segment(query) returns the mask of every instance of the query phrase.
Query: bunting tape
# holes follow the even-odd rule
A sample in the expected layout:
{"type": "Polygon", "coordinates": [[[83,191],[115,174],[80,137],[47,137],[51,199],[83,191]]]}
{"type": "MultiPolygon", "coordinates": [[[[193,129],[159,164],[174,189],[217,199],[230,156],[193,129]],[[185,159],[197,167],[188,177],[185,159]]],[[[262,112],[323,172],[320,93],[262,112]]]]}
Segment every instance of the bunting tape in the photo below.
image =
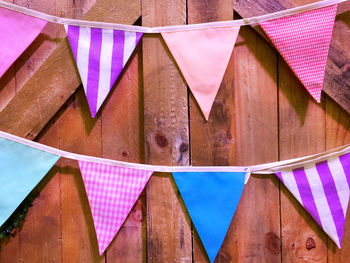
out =
{"type": "Polygon", "coordinates": [[[304,165],[313,162],[317,162],[325,160],[331,157],[335,157],[350,152],[350,145],[346,145],[335,148],[325,152],[307,156],[281,161],[257,165],[251,166],[176,166],[154,165],[133,163],[108,159],[78,154],[62,150],[38,143],[1,131],[0,132],[0,137],[40,150],[66,158],[81,161],[97,163],[122,167],[127,168],[144,170],[156,172],[244,172],[247,174],[246,181],[248,180],[250,174],[271,174],[284,168],[304,165]]]}
{"type": "Polygon", "coordinates": [[[301,13],[328,6],[347,1],[348,0],[325,0],[289,9],[264,15],[236,20],[216,22],[196,24],[186,25],[182,25],[159,27],[147,27],[110,23],[109,23],[70,19],[54,16],[41,12],[6,2],[0,0],[0,7],[6,8],[18,12],[50,22],[60,24],[64,24],[85,27],[120,30],[132,32],[149,33],[155,33],[172,32],[203,29],[229,27],[250,25],[254,25],[265,21],[301,13]]]}

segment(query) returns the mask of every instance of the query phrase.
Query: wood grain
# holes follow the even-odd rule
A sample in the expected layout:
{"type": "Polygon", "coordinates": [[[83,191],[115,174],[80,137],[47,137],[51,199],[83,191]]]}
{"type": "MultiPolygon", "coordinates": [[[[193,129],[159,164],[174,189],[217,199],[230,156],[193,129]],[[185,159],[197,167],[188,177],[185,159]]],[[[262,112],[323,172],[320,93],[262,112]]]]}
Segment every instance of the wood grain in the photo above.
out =
{"type": "MultiPolygon", "coordinates": [[[[143,127],[141,126],[143,117],[142,84],[142,63],[141,43],[124,69],[125,71],[115,86],[111,94],[107,99],[102,107],[100,117],[102,121],[101,125],[102,137],[102,157],[107,158],[138,163],[144,163],[144,158],[143,127]]],[[[106,256],[107,263],[118,262],[122,263],[127,262],[146,262],[146,256],[144,252],[146,248],[146,242],[145,238],[146,234],[145,196],[143,193],[134,207],[114,240],[107,251],[106,256]]]]}
{"type": "MultiPolygon", "coordinates": [[[[235,123],[234,114],[234,98],[233,89],[234,67],[233,54],[230,61],[218,93],[215,99],[208,123],[204,118],[192,93],[190,96],[190,108],[191,152],[191,162],[193,166],[204,165],[234,165],[235,161],[235,148],[234,127],[235,123]]],[[[232,4],[230,0],[211,1],[187,0],[188,12],[188,24],[209,22],[233,19],[233,13],[231,7],[232,4]]],[[[207,255],[199,237],[193,225],[193,256],[194,262],[209,262],[207,255]]],[[[230,244],[232,239],[235,238],[236,233],[230,231],[226,237],[224,244],[219,253],[215,262],[233,261],[230,244]]]]}
{"type": "MultiPolygon", "coordinates": [[[[277,69],[276,52],[268,45],[249,27],[241,28],[239,39],[236,43],[234,55],[234,85],[236,156],[236,165],[248,165],[268,162],[278,160],[278,120],[277,109],[278,105],[277,84],[277,69]]],[[[235,235],[231,242],[230,248],[234,262],[281,262],[279,194],[278,182],[273,175],[252,176],[246,185],[235,215],[235,219],[231,228],[235,235]]]]}
{"type": "MultiPolygon", "coordinates": [[[[46,124],[55,114],[80,85],[80,79],[69,46],[67,39],[63,39],[56,49],[48,58],[4,109],[0,113],[0,130],[25,137],[29,139],[34,139],[46,124]]],[[[84,17],[84,19],[92,19],[100,21],[105,21],[132,24],[139,18],[141,11],[140,2],[129,0],[116,2],[108,0],[99,0],[84,17]]]]}
{"type": "MultiPolygon", "coordinates": [[[[157,35],[148,35],[143,38],[143,67],[144,89],[144,129],[146,164],[189,165],[189,135],[188,124],[187,91],[186,86],[160,35],[157,35]]],[[[153,174],[148,184],[146,193],[147,203],[147,262],[192,262],[191,239],[191,225],[188,215],[184,213],[184,206],[180,206],[179,199],[179,194],[170,174],[153,174]]],[[[142,2],[142,22],[144,26],[156,26],[180,24],[186,24],[186,0],[172,0],[162,1],[148,0],[142,2]]]]}
{"type": "MultiPolygon", "coordinates": [[[[33,208],[23,227],[19,233],[20,237],[20,251],[19,256],[21,260],[26,261],[30,259],[34,262],[62,261],[61,216],[57,211],[60,211],[60,178],[58,166],[54,166],[51,170],[34,191],[41,194],[35,200],[33,208]],[[46,233],[50,233],[49,237],[46,233]]],[[[31,77],[57,46],[57,42],[55,40],[58,35],[57,29],[60,29],[54,24],[47,24],[40,34],[35,40],[17,60],[14,65],[15,69],[15,74],[16,94],[24,84],[31,77]]],[[[16,0],[13,3],[50,14],[56,15],[55,4],[43,5],[41,0],[28,1],[16,0]]],[[[43,143],[55,147],[59,147],[59,133],[57,129],[51,129],[39,140],[43,143]]]]}
{"type": "MultiPolygon", "coordinates": [[[[342,145],[350,143],[350,121],[348,113],[339,108],[337,104],[329,99],[325,99],[326,121],[326,149],[330,149],[342,145]]],[[[327,254],[329,263],[344,263],[349,261],[350,253],[350,211],[348,208],[346,219],[342,245],[342,249],[338,249],[328,236],[328,252],[327,254]]],[[[349,18],[350,2],[348,2],[338,7],[338,18],[335,23],[335,27],[333,35],[333,38],[344,47],[346,52],[350,52],[350,46],[348,45],[350,38],[349,18]]]]}
{"type": "MultiPolygon", "coordinates": [[[[61,176],[61,206],[62,228],[62,262],[104,262],[104,256],[99,256],[97,240],[93,223],[91,212],[77,161],[66,159],[61,159],[61,164],[60,168],[61,176]]],[[[62,114],[58,120],[60,136],[60,148],[64,150],[95,156],[102,156],[101,133],[101,120],[91,118],[84,92],[81,88],[75,97],[68,107],[62,114]]]]}
{"type": "MultiPolygon", "coordinates": [[[[280,159],[283,160],[316,153],[321,152],[325,150],[325,122],[324,103],[318,104],[308,95],[306,90],[298,81],[294,75],[289,69],[287,64],[279,57],[278,71],[279,87],[279,133],[280,159]]],[[[285,187],[281,185],[281,222],[282,244],[282,262],[304,262],[305,257],[310,262],[327,262],[327,236],[302,206],[298,203],[294,197],[285,187]]]]}
{"type": "MultiPolygon", "coordinates": [[[[350,114],[350,68],[349,64],[350,58],[350,53],[344,49],[345,45],[338,44],[336,40],[332,40],[330,47],[324,83],[323,90],[327,95],[341,106],[345,110],[350,114]]],[[[315,1],[303,1],[281,0],[272,0],[274,1],[266,0],[259,1],[249,0],[235,0],[233,3],[234,10],[238,12],[243,17],[250,17],[259,15],[278,11],[307,3],[313,2],[315,1]]],[[[340,9],[345,4],[339,4],[340,9]]],[[[259,34],[263,32],[258,29],[259,34]]]]}

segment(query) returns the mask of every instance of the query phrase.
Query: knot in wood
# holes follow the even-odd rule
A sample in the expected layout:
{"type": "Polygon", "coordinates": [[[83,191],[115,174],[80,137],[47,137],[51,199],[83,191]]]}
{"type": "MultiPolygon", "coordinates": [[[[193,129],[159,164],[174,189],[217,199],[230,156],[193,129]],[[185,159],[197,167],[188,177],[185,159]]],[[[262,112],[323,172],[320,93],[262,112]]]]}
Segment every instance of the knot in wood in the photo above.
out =
{"type": "Polygon", "coordinates": [[[168,144],[168,140],[165,135],[158,133],[155,135],[155,139],[159,147],[160,146],[162,148],[166,147],[168,144]]]}
{"type": "Polygon", "coordinates": [[[181,143],[181,144],[179,149],[181,153],[183,153],[187,151],[188,149],[188,144],[186,143],[181,143]]]}
{"type": "Polygon", "coordinates": [[[312,250],[310,249],[316,248],[316,244],[313,238],[309,237],[306,241],[306,249],[308,250],[312,250]]]}
{"type": "Polygon", "coordinates": [[[271,252],[269,253],[275,254],[273,255],[277,255],[279,254],[281,250],[280,245],[280,241],[279,237],[275,234],[271,232],[270,232],[266,234],[265,235],[265,248],[271,252]]]}

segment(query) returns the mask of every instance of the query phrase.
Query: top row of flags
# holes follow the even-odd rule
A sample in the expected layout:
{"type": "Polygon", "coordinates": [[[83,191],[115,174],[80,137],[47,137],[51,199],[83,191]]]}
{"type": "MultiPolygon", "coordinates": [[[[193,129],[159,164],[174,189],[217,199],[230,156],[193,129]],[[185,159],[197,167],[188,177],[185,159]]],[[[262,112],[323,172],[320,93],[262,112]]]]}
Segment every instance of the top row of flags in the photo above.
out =
{"type": "MultiPolygon", "coordinates": [[[[285,60],[304,86],[317,102],[320,102],[328,54],[337,8],[337,4],[305,12],[261,22],[260,25],[285,60]]],[[[161,33],[191,91],[198,103],[206,120],[208,120],[212,106],[220,86],[233,50],[240,28],[239,26],[213,28],[168,32],[161,33]]],[[[92,117],[96,115],[129,59],[142,36],[142,33],[108,29],[83,27],[69,25],[65,25],[67,34],[91,111],[92,117]]],[[[45,21],[12,11],[0,8],[0,58],[2,62],[0,66],[0,77],[38,35],[45,25],[45,21]]]]}

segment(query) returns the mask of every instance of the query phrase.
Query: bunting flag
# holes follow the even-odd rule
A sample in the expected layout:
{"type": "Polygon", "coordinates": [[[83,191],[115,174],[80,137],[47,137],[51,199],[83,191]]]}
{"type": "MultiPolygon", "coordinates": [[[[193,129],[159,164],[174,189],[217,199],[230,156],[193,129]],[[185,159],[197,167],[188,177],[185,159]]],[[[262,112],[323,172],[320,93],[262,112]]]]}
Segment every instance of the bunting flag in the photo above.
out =
{"type": "Polygon", "coordinates": [[[269,21],[261,22],[260,25],[269,37],[277,49],[304,86],[317,102],[320,102],[326,66],[327,59],[333,28],[335,17],[337,10],[337,4],[327,7],[276,19],[269,21]]]}
{"type": "Polygon", "coordinates": [[[161,33],[166,43],[182,73],[201,109],[206,120],[208,120],[211,109],[221,83],[233,50],[239,31],[240,27],[227,27],[225,28],[212,28],[199,30],[195,30],[161,33]]]}
{"type": "Polygon", "coordinates": [[[6,9],[0,8],[0,73],[0,78],[14,62],[26,49],[33,41],[39,34],[46,24],[48,22],[35,18],[16,12],[6,9]]]}
{"type": "Polygon", "coordinates": [[[326,232],[339,248],[341,248],[343,234],[346,214],[348,205],[350,188],[350,153],[337,157],[333,157],[325,161],[312,164],[307,166],[289,170],[282,171],[276,174],[281,181],[296,198],[299,202],[310,214],[325,232],[326,232]]]}
{"type": "Polygon", "coordinates": [[[59,158],[59,156],[48,153],[4,138],[0,138],[0,226],[5,222],[27,196],[42,179],[46,174],[49,171],[59,158]]]}
{"type": "Polygon", "coordinates": [[[100,255],[102,255],[121,227],[145,186],[153,172],[149,171],[133,169],[82,161],[79,161],[80,168],[87,194],[93,218],[98,242],[100,255]]]}
{"type": "Polygon", "coordinates": [[[138,43],[143,33],[141,33],[95,28],[80,27],[69,25],[65,25],[68,38],[71,46],[72,52],[77,64],[83,86],[86,94],[92,117],[94,117],[98,111],[130,57],[138,43]]]}
{"type": "Polygon", "coordinates": [[[213,262],[221,246],[229,227],[243,190],[245,178],[245,172],[173,172],[173,176],[199,236],[207,252],[210,261],[213,262]]]}

